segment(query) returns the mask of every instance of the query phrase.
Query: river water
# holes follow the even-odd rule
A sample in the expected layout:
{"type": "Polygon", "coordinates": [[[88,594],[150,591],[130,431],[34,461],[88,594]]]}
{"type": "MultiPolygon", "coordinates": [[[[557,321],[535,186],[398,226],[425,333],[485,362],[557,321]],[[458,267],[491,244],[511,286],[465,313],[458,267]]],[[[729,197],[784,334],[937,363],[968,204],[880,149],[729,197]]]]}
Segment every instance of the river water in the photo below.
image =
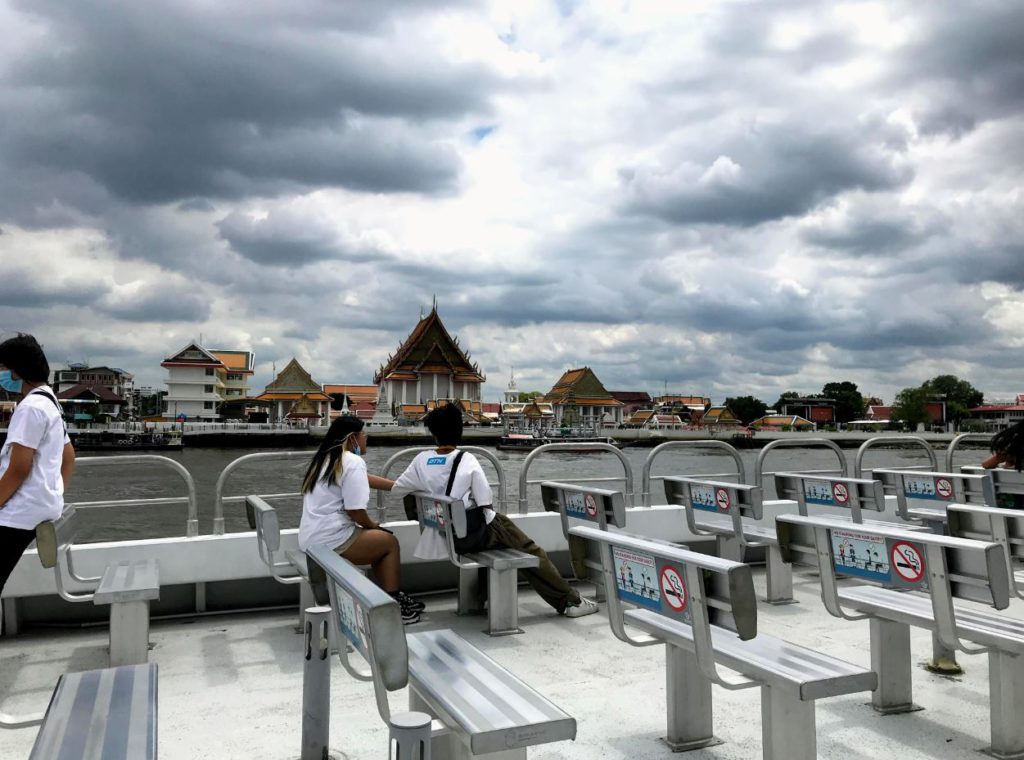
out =
{"type": "MultiPolygon", "coordinates": [[[[65,499],[70,503],[94,501],[182,496],[187,494],[183,480],[171,470],[148,464],[78,468],[65,499]]],[[[184,503],[168,505],[138,505],[97,508],[85,511],[80,540],[88,541],[185,536],[187,507],[184,503]]],[[[198,498],[200,534],[212,534],[215,488],[219,475],[231,461],[261,449],[220,449],[190,447],[163,455],[183,465],[195,480],[198,498]]],[[[224,495],[297,493],[308,459],[295,460],[263,460],[244,465],[229,477],[224,495]]],[[[534,460],[529,472],[530,480],[621,476],[624,471],[613,453],[552,453],[534,460]]],[[[652,475],[695,475],[736,471],[732,458],[709,448],[668,449],[659,455],[653,467],[652,475]]],[[[824,448],[779,448],[769,452],[765,462],[765,471],[804,470],[834,468],[838,464],[835,452],[824,448]]],[[[923,449],[877,449],[866,452],[864,467],[874,467],[924,464],[927,460],[923,449]]],[[[519,478],[527,453],[492,450],[500,462],[507,479],[509,512],[518,511],[519,478]]],[[[387,460],[405,447],[375,446],[371,445],[364,457],[371,473],[380,474],[387,460]]],[[[297,527],[301,511],[301,498],[274,499],[284,528],[297,527]]],[[[653,449],[628,447],[622,450],[632,467],[637,492],[641,487],[642,467],[653,449]]],[[[225,504],[226,532],[248,531],[243,503],[225,504]]],[[[955,465],[977,463],[984,457],[980,449],[958,449],[955,465]]],[[[740,450],[746,473],[746,482],[751,482],[759,449],[740,450]]],[[[385,501],[390,519],[404,519],[400,500],[387,497],[385,501]]],[[[530,511],[540,509],[539,486],[533,485],[527,491],[530,511]]],[[[412,453],[394,465],[389,476],[396,477],[412,457],[412,453]]],[[[658,482],[652,485],[655,504],[666,501],[658,482]]],[[[843,450],[852,476],[856,449],[843,450]]],[[[482,462],[493,484],[497,476],[489,463],[482,462]]],[[[603,488],[622,489],[622,483],[595,483],[603,488]]],[[[774,489],[769,479],[764,498],[775,498],[774,489]]],[[[941,470],[945,451],[936,450],[941,470]]],[[[81,457],[104,456],[90,453],[81,457]]]]}

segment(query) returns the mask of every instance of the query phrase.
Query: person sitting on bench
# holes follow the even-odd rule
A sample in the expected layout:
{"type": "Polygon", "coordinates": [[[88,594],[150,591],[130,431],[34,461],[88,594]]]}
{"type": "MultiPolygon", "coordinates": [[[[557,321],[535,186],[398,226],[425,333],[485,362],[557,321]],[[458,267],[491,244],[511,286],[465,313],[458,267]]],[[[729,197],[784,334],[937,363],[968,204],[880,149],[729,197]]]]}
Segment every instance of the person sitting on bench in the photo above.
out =
{"type": "Polygon", "coordinates": [[[302,486],[303,508],[298,537],[299,548],[304,552],[312,545],[324,544],[355,565],[371,565],[378,584],[399,602],[404,624],[418,623],[424,605],[400,590],[400,547],[397,538],[370,517],[367,511],[371,485],[377,488],[390,486],[391,481],[369,475],[361,455],[367,448],[367,434],[363,432],[364,422],[353,415],[342,415],[332,423],[306,471],[302,486]]]}
{"type": "MultiPolygon", "coordinates": [[[[1024,420],[994,435],[991,444],[992,455],[982,463],[983,468],[990,469],[1001,467],[1011,468],[1019,471],[1024,470],[1024,420]]],[[[1024,509],[1024,495],[1006,494],[999,494],[996,507],[1024,509]]]]}
{"type": "Polygon", "coordinates": [[[455,539],[455,549],[460,554],[503,548],[514,549],[538,557],[540,564],[537,568],[519,569],[528,582],[540,596],[560,614],[570,617],[579,617],[596,612],[599,606],[592,600],[584,598],[564,580],[545,552],[510,519],[492,509],[492,492],[478,460],[471,453],[457,450],[462,440],[463,422],[461,409],[449,404],[434,409],[427,415],[426,424],[436,442],[436,450],[420,453],[394,482],[391,491],[397,495],[419,492],[441,495],[450,492],[451,496],[461,499],[467,508],[467,537],[455,539]],[[451,488],[446,487],[454,469],[455,474],[451,488]]]}

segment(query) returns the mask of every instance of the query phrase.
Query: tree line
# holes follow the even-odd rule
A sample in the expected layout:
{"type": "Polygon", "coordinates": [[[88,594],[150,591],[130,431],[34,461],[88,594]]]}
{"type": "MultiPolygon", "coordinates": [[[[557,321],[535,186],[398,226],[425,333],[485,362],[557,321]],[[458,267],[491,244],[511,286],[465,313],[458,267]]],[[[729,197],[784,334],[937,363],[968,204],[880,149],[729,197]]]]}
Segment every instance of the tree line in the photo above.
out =
{"type": "MultiPolygon", "coordinates": [[[[969,410],[983,403],[983,394],[969,382],[952,375],[939,375],[916,387],[904,388],[896,396],[892,408],[891,420],[905,423],[911,427],[932,421],[927,404],[938,397],[946,403],[948,420],[959,423],[970,416],[969,410]]],[[[857,384],[849,381],[827,382],[819,393],[806,395],[793,391],[786,391],[770,406],[763,401],[751,395],[727,398],[724,403],[739,419],[744,425],[764,416],[769,407],[781,412],[782,407],[792,399],[803,398],[829,399],[835,402],[835,417],[837,423],[845,423],[864,418],[869,400],[860,393],[857,384]]]]}

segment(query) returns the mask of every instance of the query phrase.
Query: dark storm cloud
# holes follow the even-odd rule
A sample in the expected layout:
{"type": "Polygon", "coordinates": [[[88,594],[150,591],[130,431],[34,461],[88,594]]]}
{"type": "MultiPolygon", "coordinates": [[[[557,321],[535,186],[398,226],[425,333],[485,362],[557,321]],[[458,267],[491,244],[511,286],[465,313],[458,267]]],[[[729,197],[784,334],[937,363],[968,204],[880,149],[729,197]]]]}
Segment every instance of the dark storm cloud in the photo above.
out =
{"type": "Polygon", "coordinates": [[[236,3],[237,17],[223,9],[128,3],[64,2],[45,0],[20,5],[48,31],[42,42],[15,63],[0,80],[6,113],[0,128],[0,164],[12,171],[43,171],[53,176],[82,174],[122,200],[147,203],[280,192],[292,188],[335,185],[373,191],[451,192],[461,166],[443,131],[429,123],[488,110],[487,96],[500,84],[495,76],[478,65],[448,63],[420,46],[396,55],[388,29],[400,8],[360,4],[355,25],[341,7],[312,3],[257,7],[256,12],[236,3]]]}
{"type": "Polygon", "coordinates": [[[372,245],[342,239],[334,228],[325,222],[290,213],[275,213],[259,219],[239,212],[234,212],[216,224],[220,235],[237,253],[258,264],[285,266],[300,266],[321,260],[339,260],[362,261],[372,260],[381,256],[372,245]]]}
{"type": "Polygon", "coordinates": [[[903,137],[886,125],[856,125],[823,131],[795,122],[758,127],[741,133],[720,137],[668,151],[656,169],[626,167],[622,173],[629,199],[627,211],[654,216],[672,224],[719,224],[743,227],[803,214],[842,192],[855,189],[869,191],[890,190],[906,184],[913,175],[894,149],[903,137]]]}
{"type": "Polygon", "coordinates": [[[106,286],[93,282],[71,282],[60,280],[36,270],[31,271],[14,269],[9,271],[0,271],[0,307],[11,307],[33,309],[46,309],[59,305],[84,306],[92,303],[107,292],[106,286]]]}
{"type": "Polygon", "coordinates": [[[882,256],[908,250],[937,234],[945,232],[948,228],[949,222],[927,209],[913,209],[893,207],[889,198],[876,202],[854,202],[851,207],[839,216],[806,227],[801,234],[803,240],[813,245],[831,249],[842,254],[857,256],[882,256]]]}
{"type": "Polygon", "coordinates": [[[149,285],[128,293],[110,293],[96,304],[99,309],[112,317],[133,322],[202,322],[210,317],[210,301],[202,294],[185,290],[184,287],[169,287],[165,285],[149,285]]]}

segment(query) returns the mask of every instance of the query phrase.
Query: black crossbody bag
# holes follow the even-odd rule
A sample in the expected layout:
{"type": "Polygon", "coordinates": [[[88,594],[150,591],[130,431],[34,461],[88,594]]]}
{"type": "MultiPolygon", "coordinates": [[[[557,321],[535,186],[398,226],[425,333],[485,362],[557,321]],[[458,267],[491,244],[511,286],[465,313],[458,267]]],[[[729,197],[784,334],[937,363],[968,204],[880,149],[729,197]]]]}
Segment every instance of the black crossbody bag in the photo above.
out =
{"type": "MultiPolygon", "coordinates": [[[[465,538],[454,537],[454,547],[457,554],[466,554],[482,550],[486,545],[487,526],[482,506],[472,507],[467,506],[466,511],[467,528],[465,538]]],[[[464,453],[463,451],[459,451],[453,462],[445,493],[445,496],[450,496],[458,467],[464,453]]]]}

